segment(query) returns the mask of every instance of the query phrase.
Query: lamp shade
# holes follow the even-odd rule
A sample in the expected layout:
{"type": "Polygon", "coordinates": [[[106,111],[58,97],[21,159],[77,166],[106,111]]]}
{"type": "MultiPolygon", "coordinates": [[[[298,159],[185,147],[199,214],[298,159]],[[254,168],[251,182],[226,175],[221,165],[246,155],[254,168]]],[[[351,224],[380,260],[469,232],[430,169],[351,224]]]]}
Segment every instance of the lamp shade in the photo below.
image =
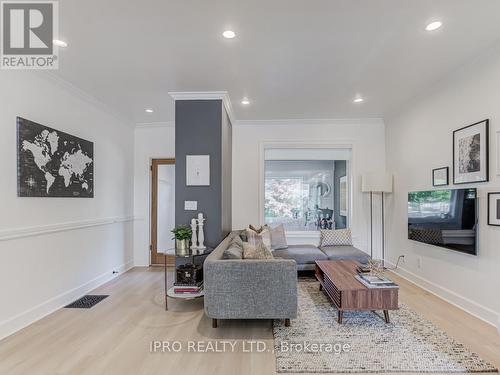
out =
{"type": "Polygon", "coordinates": [[[378,173],[367,173],[362,175],[362,192],[374,192],[380,193],[378,192],[390,193],[392,192],[393,178],[392,174],[384,172],[378,173]]]}

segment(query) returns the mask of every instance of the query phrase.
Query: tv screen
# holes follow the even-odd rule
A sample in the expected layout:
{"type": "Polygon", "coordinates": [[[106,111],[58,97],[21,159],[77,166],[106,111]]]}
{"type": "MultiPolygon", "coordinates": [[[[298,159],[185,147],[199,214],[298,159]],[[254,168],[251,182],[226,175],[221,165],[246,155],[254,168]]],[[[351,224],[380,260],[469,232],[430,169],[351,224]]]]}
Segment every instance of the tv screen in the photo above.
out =
{"type": "Polygon", "coordinates": [[[475,188],[467,189],[454,189],[423,191],[412,192],[408,193],[408,239],[442,247],[474,255],[477,255],[477,192],[475,188]]]}

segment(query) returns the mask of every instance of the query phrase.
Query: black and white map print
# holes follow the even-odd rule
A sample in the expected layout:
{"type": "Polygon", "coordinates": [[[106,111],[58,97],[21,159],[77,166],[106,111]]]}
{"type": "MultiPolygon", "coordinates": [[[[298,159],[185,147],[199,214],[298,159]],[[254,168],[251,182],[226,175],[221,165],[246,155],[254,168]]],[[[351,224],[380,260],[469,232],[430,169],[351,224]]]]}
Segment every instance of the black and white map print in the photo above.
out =
{"type": "Polygon", "coordinates": [[[94,198],[94,166],[93,143],[71,135],[31,121],[17,117],[18,196],[23,197],[79,197],[94,198]]]}

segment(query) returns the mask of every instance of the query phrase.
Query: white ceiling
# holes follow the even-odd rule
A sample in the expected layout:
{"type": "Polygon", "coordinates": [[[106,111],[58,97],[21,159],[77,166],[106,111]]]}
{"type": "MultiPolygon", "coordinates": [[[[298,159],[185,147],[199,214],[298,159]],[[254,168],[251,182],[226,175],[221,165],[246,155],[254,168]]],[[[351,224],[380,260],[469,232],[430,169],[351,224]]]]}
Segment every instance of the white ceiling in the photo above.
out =
{"type": "Polygon", "coordinates": [[[217,0],[61,0],[60,5],[60,39],[68,40],[69,48],[62,50],[58,75],[87,92],[135,123],[174,120],[172,99],[167,94],[171,91],[228,91],[237,120],[318,118],[380,117],[425,90],[437,80],[493,46],[500,37],[500,0],[217,0]],[[435,19],[443,20],[443,28],[433,33],[424,31],[426,24],[435,19]],[[237,38],[230,40],[222,38],[221,34],[226,28],[237,32],[237,38]],[[359,92],[365,99],[365,103],[353,104],[352,100],[359,92]],[[246,95],[251,101],[251,105],[244,107],[239,102],[246,95]],[[153,115],[143,112],[148,107],[155,108],[153,115]]]}

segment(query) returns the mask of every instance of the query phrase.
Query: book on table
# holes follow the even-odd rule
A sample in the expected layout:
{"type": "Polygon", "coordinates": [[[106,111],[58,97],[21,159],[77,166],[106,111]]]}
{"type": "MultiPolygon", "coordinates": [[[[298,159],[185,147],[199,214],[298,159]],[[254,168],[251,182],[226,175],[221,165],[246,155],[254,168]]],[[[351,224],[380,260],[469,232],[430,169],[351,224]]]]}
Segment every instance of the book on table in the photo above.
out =
{"type": "Polygon", "coordinates": [[[203,283],[198,283],[194,285],[186,285],[174,283],[174,293],[179,294],[200,294],[203,289],[203,283]]]}
{"type": "Polygon", "coordinates": [[[368,288],[399,288],[399,286],[395,283],[389,279],[383,278],[385,281],[383,282],[379,280],[374,280],[374,282],[372,283],[364,278],[365,275],[355,275],[354,277],[365,286],[368,288]]]}

